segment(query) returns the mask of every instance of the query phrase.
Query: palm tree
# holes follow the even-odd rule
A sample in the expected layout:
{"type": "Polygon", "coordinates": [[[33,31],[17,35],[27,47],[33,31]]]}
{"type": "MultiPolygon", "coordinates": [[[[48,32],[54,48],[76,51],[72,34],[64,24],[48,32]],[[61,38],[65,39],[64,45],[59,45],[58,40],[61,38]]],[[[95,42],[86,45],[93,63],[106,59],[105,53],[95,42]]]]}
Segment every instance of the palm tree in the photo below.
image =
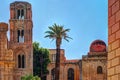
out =
{"type": "Polygon", "coordinates": [[[68,32],[71,30],[69,29],[64,29],[63,26],[55,24],[53,25],[47,28],[49,28],[49,31],[44,32],[48,34],[44,37],[47,38],[47,37],[53,40],[56,40],[56,57],[55,70],[55,80],[59,80],[60,66],[60,49],[62,48],[60,48],[62,41],[62,39],[64,39],[69,42],[68,38],[69,39],[73,39],[67,35],[67,31],[68,32]]]}

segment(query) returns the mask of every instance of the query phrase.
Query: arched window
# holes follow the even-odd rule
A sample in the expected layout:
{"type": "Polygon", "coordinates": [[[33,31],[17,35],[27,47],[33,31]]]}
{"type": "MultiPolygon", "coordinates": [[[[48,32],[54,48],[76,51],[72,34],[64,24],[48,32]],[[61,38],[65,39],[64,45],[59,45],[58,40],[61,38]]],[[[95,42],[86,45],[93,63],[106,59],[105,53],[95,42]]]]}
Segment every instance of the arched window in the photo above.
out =
{"type": "Polygon", "coordinates": [[[24,19],[24,10],[22,8],[21,13],[21,19],[24,19]]]}
{"type": "Polygon", "coordinates": [[[51,71],[51,77],[52,75],[51,80],[55,80],[55,69],[54,67],[51,71]]]}
{"type": "Polygon", "coordinates": [[[103,73],[102,68],[103,67],[99,66],[97,68],[97,74],[102,74],[103,73]]]}
{"type": "Polygon", "coordinates": [[[21,43],[25,42],[24,41],[24,30],[19,30],[17,31],[18,37],[17,35],[18,39],[17,41],[21,43]]]}
{"type": "Polygon", "coordinates": [[[25,55],[21,54],[23,55],[18,55],[18,68],[25,68],[25,55]]]}
{"type": "Polygon", "coordinates": [[[17,13],[17,19],[20,19],[20,10],[18,8],[17,13]]]}
{"type": "Polygon", "coordinates": [[[24,40],[24,30],[21,30],[21,41],[23,44],[24,40]]]}
{"type": "Polygon", "coordinates": [[[17,41],[19,42],[20,30],[18,30],[17,33],[18,37],[17,35],[18,39],[17,41]]]}
{"type": "Polygon", "coordinates": [[[17,19],[24,19],[25,18],[24,15],[24,9],[18,9],[17,12],[17,19]]]}
{"type": "Polygon", "coordinates": [[[68,71],[68,80],[74,80],[74,70],[71,68],[69,68],[68,71]]]}
{"type": "Polygon", "coordinates": [[[24,30],[21,31],[21,35],[23,38],[24,34],[24,30]]]}
{"type": "Polygon", "coordinates": [[[22,55],[22,68],[25,68],[25,57],[26,56],[22,55]]]}
{"type": "Polygon", "coordinates": [[[21,68],[21,57],[22,56],[18,55],[18,68],[21,68]]]}

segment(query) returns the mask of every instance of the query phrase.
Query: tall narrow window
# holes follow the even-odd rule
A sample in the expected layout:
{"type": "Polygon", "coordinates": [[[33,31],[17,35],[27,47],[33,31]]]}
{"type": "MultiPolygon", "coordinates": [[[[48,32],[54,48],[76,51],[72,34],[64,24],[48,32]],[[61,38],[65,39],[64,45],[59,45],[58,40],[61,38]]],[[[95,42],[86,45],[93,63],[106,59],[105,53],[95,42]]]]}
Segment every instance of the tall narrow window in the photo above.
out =
{"type": "Polygon", "coordinates": [[[18,41],[17,39],[18,43],[20,39],[19,40],[20,34],[20,30],[18,30],[17,33],[18,37],[17,35],[18,41]]]}
{"type": "Polygon", "coordinates": [[[19,41],[23,43],[24,41],[24,30],[22,30],[21,33],[21,41],[19,41]]]}
{"type": "Polygon", "coordinates": [[[52,54],[52,61],[55,62],[56,60],[56,54],[52,54]]]}
{"type": "Polygon", "coordinates": [[[24,41],[24,30],[19,30],[17,31],[18,35],[18,40],[17,41],[21,43],[25,42],[24,41]]]}
{"type": "Polygon", "coordinates": [[[55,80],[55,69],[54,67],[51,71],[51,77],[52,75],[51,80],[55,80]]]}
{"type": "Polygon", "coordinates": [[[25,68],[25,55],[18,55],[18,68],[25,68]]]}
{"type": "Polygon", "coordinates": [[[71,68],[69,68],[68,71],[68,80],[74,80],[74,70],[71,68]]]}
{"type": "Polygon", "coordinates": [[[24,36],[24,30],[21,31],[21,36],[24,36]]]}
{"type": "Polygon", "coordinates": [[[25,57],[26,56],[22,55],[22,68],[25,68],[25,57]]]}
{"type": "Polygon", "coordinates": [[[22,8],[21,13],[21,19],[24,19],[24,10],[22,8]]]}
{"type": "Polygon", "coordinates": [[[102,74],[103,73],[102,68],[103,67],[99,66],[97,68],[97,74],[102,74]]]}
{"type": "Polygon", "coordinates": [[[18,68],[21,68],[21,57],[22,56],[18,55],[18,68]]]}
{"type": "Polygon", "coordinates": [[[20,10],[18,8],[17,13],[17,19],[20,19],[20,10]]]}

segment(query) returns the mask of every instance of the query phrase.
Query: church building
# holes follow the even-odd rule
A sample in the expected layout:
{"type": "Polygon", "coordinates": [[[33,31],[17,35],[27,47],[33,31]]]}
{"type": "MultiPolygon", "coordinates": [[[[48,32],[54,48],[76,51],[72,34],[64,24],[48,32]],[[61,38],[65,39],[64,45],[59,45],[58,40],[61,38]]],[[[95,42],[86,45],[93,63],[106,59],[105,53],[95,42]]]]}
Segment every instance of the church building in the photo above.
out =
{"type": "Polygon", "coordinates": [[[27,2],[17,1],[16,1],[10,4],[10,17],[9,21],[10,37],[10,41],[8,41],[7,34],[8,28],[8,24],[3,22],[0,22],[0,80],[21,80],[21,76],[23,76],[27,74],[32,74],[33,72],[33,55],[32,38],[32,30],[33,26],[32,17],[32,11],[31,4],[27,2]]]}
{"type": "MultiPolygon", "coordinates": [[[[107,48],[105,42],[101,40],[96,40],[92,42],[90,46],[90,49],[87,55],[83,55],[82,58],[83,59],[76,60],[78,59],[71,60],[67,60],[65,56],[65,52],[62,48],[61,50],[60,57],[60,80],[107,80],[107,48]]],[[[55,80],[55,62],[56,50],[54,49],[50,49],[50,52],[49,57],[51,61],[51,64],[50,62],[48,66],[49,74],[47,76],[47,80],[55,80]]]]}

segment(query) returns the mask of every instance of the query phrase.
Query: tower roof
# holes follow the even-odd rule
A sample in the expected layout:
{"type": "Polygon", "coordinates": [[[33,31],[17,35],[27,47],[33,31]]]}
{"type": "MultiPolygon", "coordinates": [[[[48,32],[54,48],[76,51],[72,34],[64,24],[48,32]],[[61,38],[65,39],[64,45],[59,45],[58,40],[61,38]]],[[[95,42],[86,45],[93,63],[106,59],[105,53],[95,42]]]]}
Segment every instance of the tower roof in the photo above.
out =
{"type": "Polygon", "coordinates": [[[21,3],[32,5],[28,2],[24,1],[15,1],[10,4],[11,5],[21,3]]]}
{"type": "Polygon", "coordinates": [[[10,4],[10,8],[13,8],[18,6],[20,5],[24,6],[22,5],[26,6],[31,7],[31,4],[29,2],[21,1],[16,1],[10,4]]]}

